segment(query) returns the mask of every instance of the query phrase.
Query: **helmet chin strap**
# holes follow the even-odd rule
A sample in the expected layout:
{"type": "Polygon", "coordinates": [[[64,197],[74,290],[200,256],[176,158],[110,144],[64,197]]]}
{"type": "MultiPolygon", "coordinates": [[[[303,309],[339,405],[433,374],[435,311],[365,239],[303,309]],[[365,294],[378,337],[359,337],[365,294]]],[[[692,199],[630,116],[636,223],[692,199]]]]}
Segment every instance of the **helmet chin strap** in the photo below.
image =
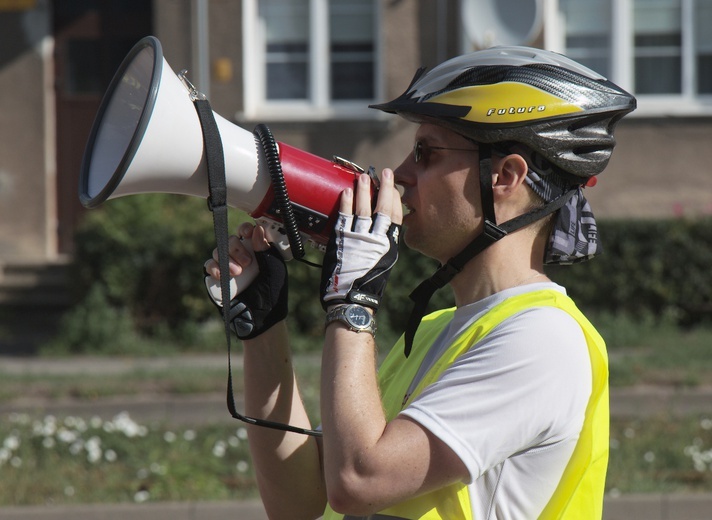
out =
{"type": "Polygon", "coordinates": [[[496,223],[494,204],[494,195],[492,187],[492,147],[488,144],[478,143],[480,156],[479,167],[479,178],[482,210],[484,219],[484,230],[476,237],[460,252],[443,265],[429,278],[420,283],[409,296],[414,303],[405,331],[404,344],[404,353],[407,358],[412,350],[415,334],[425,313],[429,302],[435,292],[450,282],[464,267],[471,260],[487,248],[507,235],[560,209],[576,193],[577,188],[571,189],[558,198],[541,207],[514,218],[500,225],[496,223]]]}

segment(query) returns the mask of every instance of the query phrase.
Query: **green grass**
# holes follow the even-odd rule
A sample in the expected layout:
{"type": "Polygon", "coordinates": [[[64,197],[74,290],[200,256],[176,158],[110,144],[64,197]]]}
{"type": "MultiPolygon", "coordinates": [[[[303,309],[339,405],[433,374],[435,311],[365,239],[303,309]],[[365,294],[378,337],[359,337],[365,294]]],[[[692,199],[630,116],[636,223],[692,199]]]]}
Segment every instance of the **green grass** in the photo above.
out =
{"type": "Polygon", "coordinates": [[[706,417],[691,417],[682,419],[660,418],[641,420],[611,420],[611,445],[608,476],[606,487],[607,491],[612,493],[681,492],[712,491],[712,413],[706,417]]]}
{"type": "MultiPolygon", "coordinates": [[[[0,505],[58,504],[65,503],[173,501],[238,499],[257,496],[253,471],[247,449],[246,430],[240,423],[175,429],[162,425],[141,425],[123,413],[112,420],[44,417],[35,419],[23,414],[12,414],[0,423],[0,471],[4,477],[0,490],[0,505]]],[[[613,421],[611,429],[611,452],[606,490],[611,494],[638,492],[712,491],[712,418],[691,417],[683,420],[660,419],[641,421],[613,421]]]]}
{"type": "Polygon", "coordinates": [[[22,414],[14,414],[2,422],[0,429],[0,470],[3,476],[3,484],[0,488],[0,505],[21,505],[51,503],[129,502],[238,499],[257,495],[247,446],[246,430],[237,423],[233,426],[213,426],[190,429],[170,429],[163,426],[146,426],[135,423],[128,415],[119,415],[111,421],[103,421],[97,418],[88,420],[72,417],[57,419],[50,415],[38,420],[22,414]]]}
{"type": "MultiPolygon", "coordinates": [[[[197,368],[197,369],[178,368],[171,370],[152,370],[138,369],[122,374],[83,374],[79,377],[71,374],[18,374],[0,370],[0,401],[11,401],[19,398],[60,399],[70,399],[90,400],[104,397],[148,394],[181,395],[220,392],[224,391],[226,378],[226,369],[197,368]]],[[[235,371],[236,379],[241,381],[240,372],[235,371]]]]}
{"type": "Polygon", "coordinates": [[[699,327],[687,330],[661,324],[642,325],[628,329],[628,332],[606,328],[602,332],[608,343],[610,362],[610,382],[612,387],[638,385],[661,385],[679,387],[692,387],[712,384],[712,327],[699,327]],[[621,342],[621,335],[628,336],[625,342],[621,342]]]}
{"type": "MultiPolygon", "coordinates": [[[[0,418],[0,471],[4,477],[0,492],[0,505],[51,503],[132,502],[175,500],[222,500],[257,496],[242,424],[202,425],[176,429],[163,424],[138,425],[124,415],[110,422],[93,419],[38,417],[16,414],[0,418]]],[[[606,490],[611,494],[639,492],[712,491],[712,404],[709,417],[697,416],[682,419],[663,417],[640,420],[612,420],[610,461],[606,490]]],[[[620,317],[610,317],[596,323],[609,344],[612,386],[651,384],[693,386],[712,383],[712,328],[681,331],[663,324],[635,323],[620,317]]],[[[0,368],[0,401],[8,403],[28,398],[47,399],[91,399],[123,395],[182,395],[225,391],[226,368],[187,367],[152,369],[146,365],[122,373],[89,375],[17,374],[0,368]]],[[[318,357],[298,354],[295,360],[309,414],[318,422],[319,376],[318,357]]],[[[241,392],[242,371],[234,369],[235,393],[241,392]]]]}

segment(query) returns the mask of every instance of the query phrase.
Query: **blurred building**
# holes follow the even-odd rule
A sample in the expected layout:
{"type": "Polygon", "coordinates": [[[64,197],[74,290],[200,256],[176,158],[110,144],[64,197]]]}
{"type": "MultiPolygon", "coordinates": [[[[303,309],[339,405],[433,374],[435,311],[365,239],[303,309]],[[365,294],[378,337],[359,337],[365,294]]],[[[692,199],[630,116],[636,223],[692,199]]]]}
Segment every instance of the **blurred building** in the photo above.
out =
{"type": "Polygon", "coordinates": [[[77,197],[77,182],[84,146],[102,95],[122,58],[139,38],[153,33],[161,40],[166,58],[176,72],[185,68],[197,88],[208,95],[215,112],[250,130],[256,123],[267,123],[277,139],[325,157],[339,155],[363,166],[396,167],[410,149],[415,126],[365,107],[371,102],[394,98],[406,88],[418,66],[430,66],[463,52],[500,43],[521,43],[560,51],[602,73],[639,97],[639,109],[618,126],[619,147],[597,186],[587,192],[595,212],[602,218],[648,218],[711,215],[712,205],[712,0],[131,0],[0,0],[0,263],[52,262],[72,254],[72,234],[83,213],[77,197]]]}

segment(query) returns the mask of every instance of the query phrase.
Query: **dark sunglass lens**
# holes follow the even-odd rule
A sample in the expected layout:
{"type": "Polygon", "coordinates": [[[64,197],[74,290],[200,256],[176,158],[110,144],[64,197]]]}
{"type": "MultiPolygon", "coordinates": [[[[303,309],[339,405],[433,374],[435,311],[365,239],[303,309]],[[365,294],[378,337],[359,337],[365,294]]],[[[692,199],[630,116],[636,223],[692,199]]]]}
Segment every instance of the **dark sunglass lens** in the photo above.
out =
{"type": "Polygon", "coordinates": [[[417,163],[421,160],[422,156],[422,144],[420,141],[416,141],[414,145],[413,154],[414,158],[414,162],[417,163]]]}

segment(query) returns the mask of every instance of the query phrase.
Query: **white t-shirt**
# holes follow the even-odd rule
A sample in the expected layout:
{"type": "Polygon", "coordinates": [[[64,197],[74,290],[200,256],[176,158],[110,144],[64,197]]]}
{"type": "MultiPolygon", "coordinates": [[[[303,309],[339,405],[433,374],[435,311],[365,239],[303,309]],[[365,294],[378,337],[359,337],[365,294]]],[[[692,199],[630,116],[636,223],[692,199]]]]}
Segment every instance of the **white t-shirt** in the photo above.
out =
{"type": "MultiPolygon", "coordinates": [[[[553,494],[577,442],[592,388],[591,366],[585,337],[579,325],[568,313],[556,308],[541,307],[525,310],[504,321],[445,370],[437,381],[428,387],[401,413],[415,420],[448,445],[461,459],[470,472],[469,487],[474,516],[477,520],[492,519],[536,519],[553,494]]],[[[457,309],[453,319],[435,342],[411,387],[411,391],[430,366],[461,332],[494,306],[509,297],[535,290],[554,289],[565,293],[565,289],[553,283],[538,283],[506,290],[474,303],[457,309]]]]}

